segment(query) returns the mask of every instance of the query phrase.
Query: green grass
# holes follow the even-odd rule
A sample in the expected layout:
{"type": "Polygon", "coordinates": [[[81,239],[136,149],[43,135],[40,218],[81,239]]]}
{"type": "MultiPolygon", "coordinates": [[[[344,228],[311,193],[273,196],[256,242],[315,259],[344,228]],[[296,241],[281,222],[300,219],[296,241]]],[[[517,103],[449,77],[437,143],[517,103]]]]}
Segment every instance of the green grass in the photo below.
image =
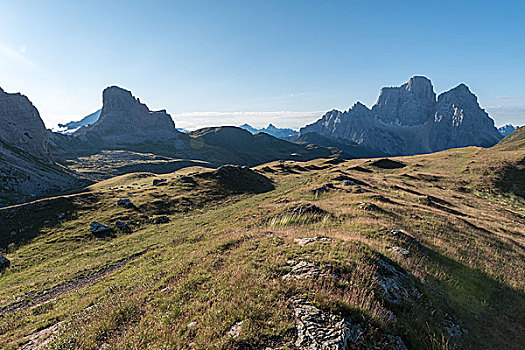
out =
{"type": "MultiPolygon", "coordinates": [[[[152,187],[153,176],[125,175],[91,186],[89,195],[49,204],[40,216],[22,215],[27,220],[9,219],[9,230],[24,223],[28,228],[25,238],[11,242],[9,237],[3,246],[13,265],[0,276],[0,308],[26,298],[28,305],[5,313],[0,320],[0,348],[13,349],[52,328],[49,349],[92,349],[107,345],[111,349],[182,348],[191,345],[197,349],[236,349],[292,344],[296,335],[291,297],[303,297],[322,309],[366,325],[369,338],[380,339],[383,334],[400,335],[409,347],[415,349],[452,349],[455,345],[475,349],[520,348],[525,341],[523,336],[525,293],[523,260],[524,230],[523,205],[519,198],[494,186],[492,181],[480,181],[478,173],[494,168],[485,180],[497,179],[501,157],[509,162],[518,161],[524,152],[514,156],[469,148],[430,155],[400,158],[407,168],[392,170],[375,169],[370,173],[348,170],[356,165],[369,167],[364,160],[352,160],[324,169],[293,174],[270,174],[276,189],[263,193],[224,193],[215,178],[191,175],[203,169],[191,169],[158,176],[167,180],[167,186],[152,187]],[[417,302],[392,305],[384,300],[375,285],[376,260],[387,258],[407,274],[423,295],[417,302]],[[281,278],[290,271],[288,260],[306,261],[326,266],[338,279],[288,281],[281,278]],[[109,224],[123,215],[140,222],[129,235],[116,231],[115,237],[95,238],[89,231],[89,222],[96,221],[109,224]],[[365,183],[312,198],[308,191],[329,181],[341,171],[365,183]],[[450,315],[469,331],[461,340],[448,338],[442,326],[446,315],[450,315]],[[291,206],[311,200],[328,214],[281,214],[291,206]],[[440,204],[463,214],[459,215],[422,202],[416,192],[447,201],[440,204]],[[330,237],[333,241],[299,246],[293,239],[313,236],[330,237]],[[393,237],[388,232],[394,228],[401,229],[420,243],[422,247],[393,237]],[[73,285],[79,281],[88,281],[47,299],[40,293],[58,290],[64,283],[73,285]],[[141,213],[153,217],[163,214],[169,215],[170,222],[156,225],[141,218],[141,213]],[[409,249],[413,255],[406,259],[387,248],[396,245],[409,249]],[[240,336],[234,339],[227,334],[232,325],[242,320],[243,324],[240,336]],[[116,200],[129,197],[138,209],[126,209],[116,205],[116,200]],[[381,212],[360,209],[358,204],[366,201],[381,207],[381,212]],[[196,184],[188,187],[178,181],[180,175],[194,177],[196,184]],[[69,209],[65,219],[56,220],[56,214],[64,210],[65,202],[69,209]],[[458,186],[473,188],[471,192],[459,191],[458,186]],[[390,202],[381,201],[377,194],[390,198],[390,202]],[[46,215],[55,218],[45,225],[46,215]],[[390,313],[395,314],[397,321],[392,321],[390,313]],[[468,165],[471,172],[462,172],[468,165]]],[[[319,167],[323,160],[308,162],[319,167]]]]}

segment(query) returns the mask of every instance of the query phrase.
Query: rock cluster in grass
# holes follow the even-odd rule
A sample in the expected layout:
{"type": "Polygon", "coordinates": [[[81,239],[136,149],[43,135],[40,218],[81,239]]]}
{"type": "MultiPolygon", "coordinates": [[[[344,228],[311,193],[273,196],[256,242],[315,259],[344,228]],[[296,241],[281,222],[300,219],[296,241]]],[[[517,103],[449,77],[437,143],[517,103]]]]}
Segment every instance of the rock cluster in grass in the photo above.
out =
{"type": "Polygon", "coordinates": [[[120,220],[116,220],[115,223],[114,222],[116,228],[125,233],[131,233],[132,231],[131,229],[126,222],[120,220]]]}
{"type": "Polygon", "coordinates": [[[105,225],[98,222],[93,222],[90,224],[90,228],[91,232],[95,234],[108,233],[112,231],[111,227],[105,225]]]}
{"type": "Polygon", "coordinates": [[[398,246],[393,246],[389,248],[389,250],[394,252],[400,255],[405,258],[409,257],[412,255],[409,250],[403,248],[398,246]]]}
{"type": "Polygon", "coordinates": [[[297,205],[284,211],[277,216],[278,217],[286,216],[291,215],[315,215],[319,216],[328,214],[329,213],[313,204],[309,203],[301,203],[297,205]]]}
{"type": "Polygon", "coordinates": [[[303,238],[299,238],[294,240],[294,242],[300,246],[304,246],[315,242],[320,242],[327,243],[332,241],[332,239],[327,237],[307,237],[303,238]]]}
{"type": "Polygon", "coordinates": [[[336,187],[331,183],[327,183],[317,188],[310,190],[310,194],[317,196],[331,191],[332,190],[336,189],[336,187]]]}
{"type": "Polygon", "coordinates": [[[376,282],[379,288],[380,293],[382,294],[385,300],[393,304],[400,304],[404,302],[414,302],[422,295],[416,287],[415,287],[408,274],[397,269],[390,263],[381,259],[377,261],[376,282]]]}
{"type": "Polygon", "coordinates": [[[297,280],[310,279],[314,280],[332,277],[329,272],[330,266],[326,265],[322,266],[313,262],[288,260],[286,264],[292,268],[289,273],[283,276],[283,280],[297,280]]]}
{"type": "Polygon", "coordinates": [[[379,340],[370,339],[367,333],[367,328],[358,323],[337,315],[322,310],[316,307],[306,300],[297,298],[292,300],[296,324],[297,336],[294,344],[296,348],[303,349],[343,350],[350,349],[377,349],[408,350],[401,337],[386,334],[379,340]]]}

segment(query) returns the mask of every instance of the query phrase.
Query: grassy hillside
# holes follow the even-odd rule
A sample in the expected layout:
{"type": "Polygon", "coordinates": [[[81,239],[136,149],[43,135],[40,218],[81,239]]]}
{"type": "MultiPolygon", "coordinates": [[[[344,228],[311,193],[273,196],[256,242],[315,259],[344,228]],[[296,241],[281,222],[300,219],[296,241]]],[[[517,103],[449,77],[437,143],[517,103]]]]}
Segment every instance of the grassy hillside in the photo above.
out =
{"type": "Polygon", "coordinates": [[[304,162],[273,162],[250,169],[233,167],[210,170],[197,166],[168,174],[134,173],[110,179],[91,186],[86,193],[48,199],[12,208],[0,209],[2,248],[12,265],[0,275],[0,348],[99,349],[193,348],[198,349],[304,349],[314,339],[347,336],[348,348],[415,349],[521,349],[525,344],[525,250],[525,203],[522,173],[525,151],[522,147],[485,149],[470,147],[428,155],[394,158],[390,161],[321,159],[304,162]],[[88,227],[93,220],[113,227],[106,235],[93,235],[88,227]],[[123,232],[114,225],[116,219],[127,223],[132,232],[123,232]],[[130,198],[132,205],[126,208],[116,203],[121,198],[130,198]]]}

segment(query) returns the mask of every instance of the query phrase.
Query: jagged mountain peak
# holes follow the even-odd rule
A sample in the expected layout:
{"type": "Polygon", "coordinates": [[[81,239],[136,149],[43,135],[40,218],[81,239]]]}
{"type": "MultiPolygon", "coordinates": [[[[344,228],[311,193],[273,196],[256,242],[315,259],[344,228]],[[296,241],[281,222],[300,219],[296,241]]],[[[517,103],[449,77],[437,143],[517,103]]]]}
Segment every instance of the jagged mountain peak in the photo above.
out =
{"type": "Polygon", "coordinates": [[[358,101],[348,110],[359,111],[370,111],[370,109],[365,105],[359,101],[358,101]]]}
{"type": "Polygon", "coordinates": [[[494,126],[494,122],[478,104],[477,98],[465,84],[461,84],[441,94],[437,99],[430,80],[423,76],[413,76],[402,86],[382,88],[376,104],[370,109],[358,102],[345,112],[334,110],[328,112],[318,121],[301,129],[301,133],[315,132],[338,141],[353,141],[365,146],[381,150],[390,155],[405,155],[430,152],[449,148],[474,145],[486,147],[494,145],[501,137],[494,126]]]}
{"type": "Polygon", "coordinates": [[[117,86],[110,86],[103,90],[103,105],[100,116],[96,122],[86,127],[80,129],[73,135],[84,135],[95,134],[99,137],[109,139],[113,139],[117,138],[130,143],[141,142],[145,139],[149,139],[159,137],[163,138],[176,136],[177,132],[173,120],[166,110],[152,111],[128,90],[117,86]]]}
{"type": "Polygon", "coordinates": [[[466,84],[462,83],[455,87],[443,93],[438,96],[438,103],[452,98],[457,99],[461,99],[465,101],[469,101],[471,103],[477,103],[477,97],[469,88],[466,84]]]}

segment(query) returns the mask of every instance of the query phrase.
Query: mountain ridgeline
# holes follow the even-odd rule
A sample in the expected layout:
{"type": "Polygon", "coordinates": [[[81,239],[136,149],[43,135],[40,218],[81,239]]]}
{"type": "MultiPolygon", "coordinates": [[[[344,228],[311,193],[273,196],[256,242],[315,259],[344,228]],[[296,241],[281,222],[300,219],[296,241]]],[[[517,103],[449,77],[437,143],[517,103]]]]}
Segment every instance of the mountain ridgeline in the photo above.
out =
{"type": "Polygon", "coordinates": [[[436,97],[430,79],[416,76],[400,87],[383,88],[375,105],[371,109],[358,102],[346,112],[331,110],[315,123],[305,126],[298,133],[291,129],[280,129],[270,124],[266,129],[255,129],[246,124],[240,127],[225,126],[205,128],[188,133],[178,131],[173,120],[166,110],[152,111],[128,90],[112,85],[102,92],[102,109],[79,121],[61,125],[61,133],[47,130],[35,106],[23,95],[6,93],[0,89],[0,146],[2,167],[0,175],[3,179],[0,194],[0,204],[16,203],[37,196],[71,189],[86,179],[98,180],[140,169],[159,173],[166,173],[197,164],[207,167],[217,167],[227,164],[254,166],[277,160],[307,161],[318,158],[337,157],[346,159],[427,153],[465,146],[491,147],[503,137],[494,126],[494,122],[479,105],[476,97],[464,83],[436,97]]]}
{"type": "Polygon", "coordinates": [[[381,151],[390,155],[408,155],[434,152],[452,148],[469,146],[492,147],[503,137],[494,126],[494,122],[479,105],[476,97],[464,83],[436,97],[430,79],[416,75],[400,87],[387,87],[382,89],[375,105],[370,109],[358,101],[347,111],[332,110],[314,123],[301,128],[300,134],[314,132],[331,139],[346,142],[352,141],[364,146],[381,151]]]}
{"type": "Polygon", "coordinates": [[[240,128],[230,127],[205,128],[188,134],[178,131],[170,115],[164,110],[152,111],[129,91],[112,85],[103,91],[103,106],[99,118],[95,123],[80,128],[71,135],[64,135],[56,133],[51,134],[50,144],[53,155],[62,161],[81,156],[90,156],[105,150],[122,150],[154,154],[183,159],[193,159],[207,161],[217,166],[228,164],[247,165],[251,166],[270,161],[291,159],[308,160],[321,157],[340,156],[347,156],[338,150],[299,145],[267,135],[254,135],[240,128]]]}

